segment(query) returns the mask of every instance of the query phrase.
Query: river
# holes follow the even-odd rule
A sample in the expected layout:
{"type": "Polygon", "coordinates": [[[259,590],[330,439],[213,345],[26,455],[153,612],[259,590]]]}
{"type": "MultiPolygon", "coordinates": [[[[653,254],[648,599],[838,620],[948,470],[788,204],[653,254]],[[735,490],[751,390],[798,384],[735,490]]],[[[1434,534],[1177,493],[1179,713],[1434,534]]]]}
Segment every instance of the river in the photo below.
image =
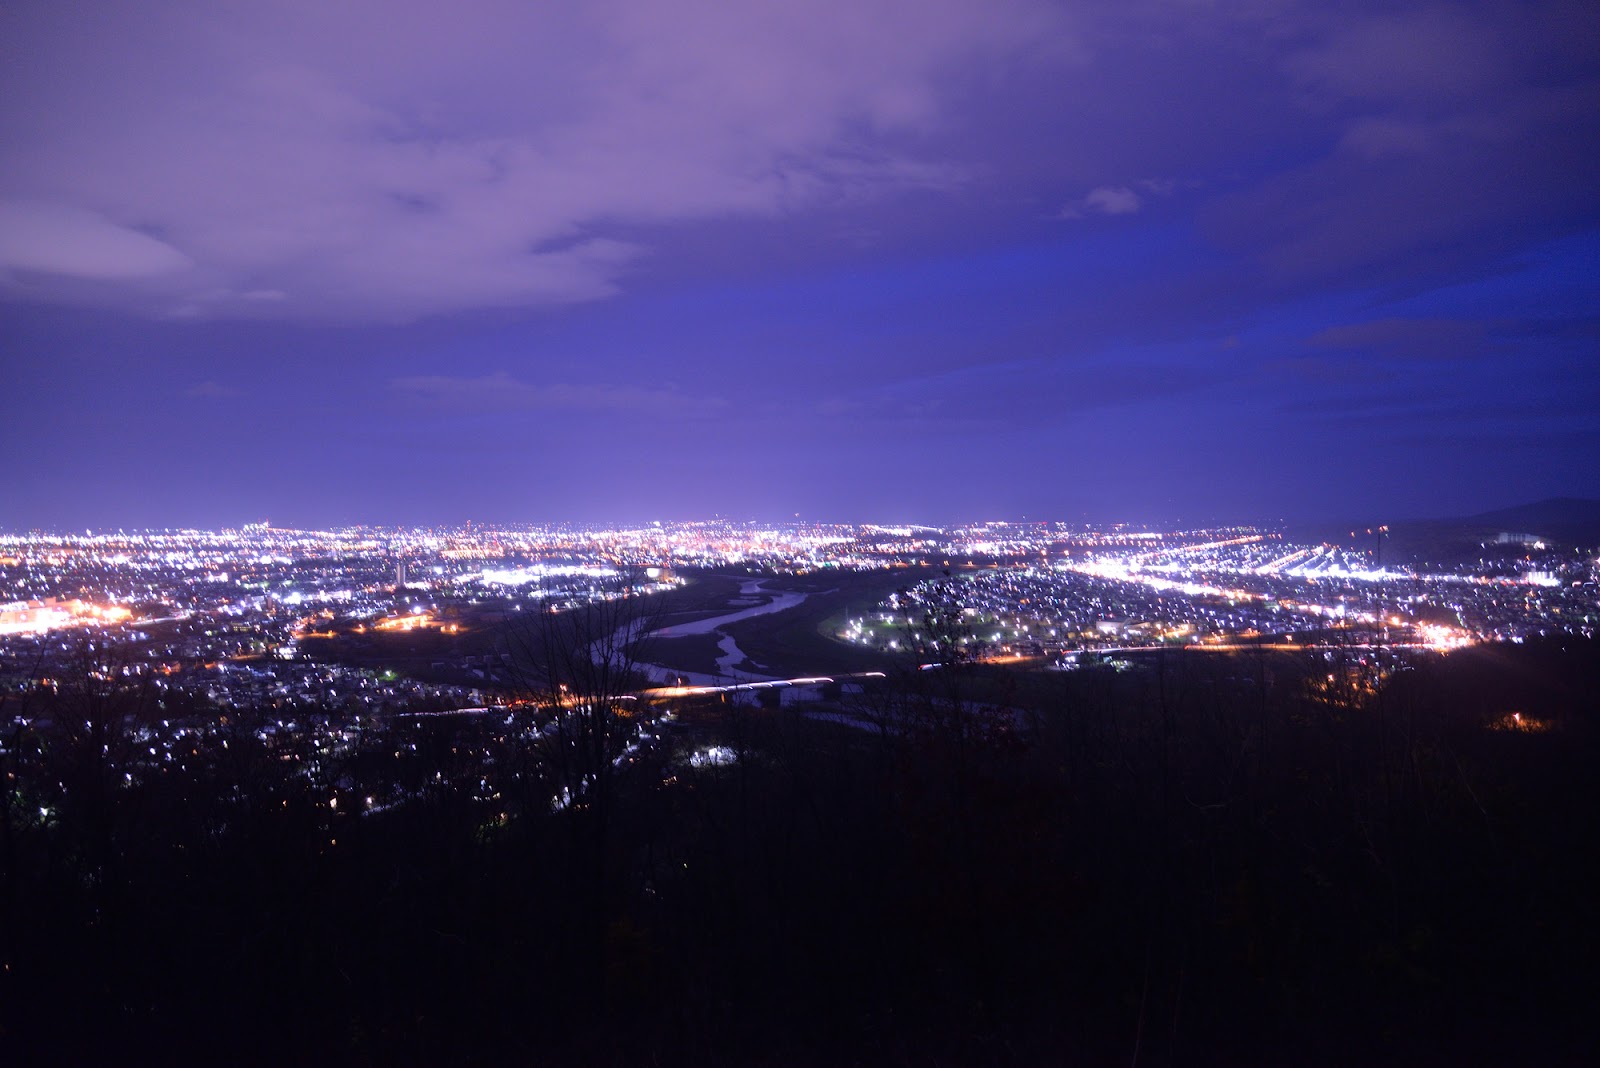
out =
{"type": "MultiPolygon", "coordinates": [[[[803,593],[767,591],[760,580],[751,579],[741,582],[740,599],[771,595],[773,599],[769,602],[717,616],[658,629],[645,636],[666,638],[713,633],[730,624],[761,615],[784,611],[802,604],[810,594],[803,593]]],[[[733,673],[733,665],[747,659],[733,638],[723,633],[718,644],[723,654],[717,660],[719,674],[715,675],[685,671],[659,664],[641,663],[637,666],[655,682],[670,683],[681,679],[685,685],[710,686],[726,684],[733,673]]],[[[772,676],[740,672],[739,681],[769,681],[772,676]]]]}

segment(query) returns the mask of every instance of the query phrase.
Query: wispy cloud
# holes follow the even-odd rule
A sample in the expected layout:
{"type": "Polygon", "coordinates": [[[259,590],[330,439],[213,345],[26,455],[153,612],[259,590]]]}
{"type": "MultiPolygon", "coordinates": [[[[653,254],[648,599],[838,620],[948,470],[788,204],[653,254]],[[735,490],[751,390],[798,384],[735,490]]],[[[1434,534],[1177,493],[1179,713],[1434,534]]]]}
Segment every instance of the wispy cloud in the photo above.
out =
{"type": "Polygon", "coordinates": [[[728,408],[722,398],[688,395],[676,389],[607,384],[529,383],[499,371],[489,375],[470,377],[427,375],[392,378],[390,387],[400,394],[440,410],[460,413],[524,411],[530,412],[616,414],[667,413],[679,418],[714,415],[728,408]]]}
{"type": "Polygon", "coordinates": [[[1118,360],[1102,359],[1082,362],[1041,359],[1000,362],[912,378],[853,395],[835,395],[823,399],[812,408],[818,416],[843,420],[924,420],[953,427],[980,424],[999,427],[1118,406],[1139,406],[1205,390],[1236,376],[1236,370],[1226,365],[1201,366],[1190,363],[1157,362],[1135,357],[1118,360]]]}
{"type": "Polygon", "coordinates": [[[1321,330],[1307,339],[1307,345],[1318,349],[1367,353],[1390,358],[1455,359],[1480,355],[1486,350],[1490,324],[1477,320],[1427,319],[1393,317],[1334,326],[1321,330]]]}
{"type": "MultiPolygon", "coordinates": [[[[1079,219],[1091,215],[1129,215],[1138,213],[1144,205],[1144,197],[1132,188],[1124,185],[1112,186],[1095,187],[1082,197],[1066,205],[1059,213],[1059,217],[1065,219],[1079,219]]],[[[1170,183],[1147,182],[1140,184],[1149,191],[1163,194],[1170,191],[1170,183]]]]}

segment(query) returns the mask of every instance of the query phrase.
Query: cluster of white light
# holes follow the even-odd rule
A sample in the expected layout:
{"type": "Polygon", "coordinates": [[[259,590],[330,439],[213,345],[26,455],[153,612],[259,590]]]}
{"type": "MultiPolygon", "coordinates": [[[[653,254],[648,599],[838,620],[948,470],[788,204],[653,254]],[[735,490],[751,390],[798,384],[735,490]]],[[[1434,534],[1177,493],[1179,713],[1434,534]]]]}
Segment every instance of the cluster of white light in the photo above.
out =
{"type": "Polygon", "coordinates": [[[614,568],[597,565],[556,565],[538,564],[527,567],[510,569],[486,569],[478,576],[483,583],[501,585],[525,585],[547,577],[570,577],[577,576],[597,578],[615,577],[618,573],[614,568]]]}
{"type": "Polygon", "coordinates": [[[733,749],[723,746],[711,746],[692,753],[690,759],[691,766],[697,768],[727,766],[737,763],[737,754],[733,749]]]}
{"type": "Polygon", "coordinates": [[[1446,650],[1464,647],[1473,643],[1473,639],[1467,632],[1450,626],[1431,624],[1422,624],[1416,628],[1424,644],[1440,650],[1446,650]]]}
{"type": "Polygon", "coordinates": [[[1136,565],[1131,566],[1126,559],[1102,559],[1080,562],[1064,562],[1055,566],[1063,570],[1068,570],[1103,579],[1143,584],[1157,590],[1175,590],[1190,596],[1214,596],[1237,600],[1263,600],[1262,595],[1240,590],[1233,590],[1199,583],[1167,579],[1145,573],[1136,565]]]}

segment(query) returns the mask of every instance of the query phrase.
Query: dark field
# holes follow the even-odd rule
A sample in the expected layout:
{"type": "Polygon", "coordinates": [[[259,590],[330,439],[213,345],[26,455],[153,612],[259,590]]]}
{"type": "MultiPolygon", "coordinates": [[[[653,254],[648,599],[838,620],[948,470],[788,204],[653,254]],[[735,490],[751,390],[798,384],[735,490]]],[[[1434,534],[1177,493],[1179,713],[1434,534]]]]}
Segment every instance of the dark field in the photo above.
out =
{"type": "Polygon", "coordinates": [[[718,672],[717,658],[723,654],[718,645],[719,635],[711,633],[679,636],[657,636],[635,646],[632,652],[646,662],[658,664],[684,671],[713,675],[718,672]]]}
{"type": "Polygon", "coordinates": [[[899,569],[875,572],[819,572],[802,576],[758,576],[720,572],[689,572],[687,587],[670,595],[662,624],[667,627],[740,610],[750,605],[730,605],[728,600],[739,597],[740,582],[758,577],[768,594],[759,600],[769,603],[774,592],[804,592],[809,597],[796,607],[731,623],[708,635],[662,635],[635,651],[646,661],[707,674],[715,674],[719,635],[731,635],[748,658],[734,670],[783,677],[881,670],[895,666],[896,660],[833,638],[848,618],[874,609],[894,592],[940,573],[931,569],[899,569]]]}
{"type": "Polygon", "coordinates": [[[769,588],[809,592],[808,599],[794,609],[733,623],[726,628],[757,671],[780,677],[882,670],[896,665],[894,659],[833,638],[849,617],[869,612],[898,590],[939,574],[932,569],[901,569],[892,571],[844,573],[822,572],[800,577],[783,577],[769,581],[769,588]]]}

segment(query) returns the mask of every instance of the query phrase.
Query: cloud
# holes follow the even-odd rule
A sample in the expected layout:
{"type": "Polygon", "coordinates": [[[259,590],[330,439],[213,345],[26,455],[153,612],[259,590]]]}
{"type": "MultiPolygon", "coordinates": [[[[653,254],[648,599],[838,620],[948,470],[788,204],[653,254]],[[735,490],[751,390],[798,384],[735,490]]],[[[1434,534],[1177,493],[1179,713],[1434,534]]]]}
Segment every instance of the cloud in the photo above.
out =
{"type": "Polygon", "coordinates": [[[98,213],[73,206],[20,200],[0,200],[0,268],[91,281],[135,280],[170,275],[192,266],[190,259],[170,245],[130,227],[117,224],[98,213]]]}
{"type": "Polygon", "coordinates": [[[673,388],[659,388],[606,384],[528,383],[500,371],[489,375],[470,377],[428,375],[396,377],[389,383],[393,390],[438,410],[454,413],[495,412],[537,412],[579,414],[623,414],[668,413],[677,417],[709,416],[726,410],[726,401],[715,397],[686,396],[673,388]]]}
{"type": "Polygon", "coordinates": [[[1308,127],[1325,129],[1331,148],[1266,172],[1203,209],[1200,231],[1222,248],[1254,257],[1285,285],[1315,285],[1358,276],[1366,286],[1439,276],[1492,261],[1521,246],[1556,236],[1600,207],[1600,161],[1590,149],[1600,110],[1600,8],[1570,0],[1546,0],[1529,4],[1405,4],[1327,13],[1289,7],[1282,39],[1293,43],[1273,57],[1308,127]]]}
{"type": "Polygon", "coordinates": [[[485,0],[455,8],[409,0],[331,5],[291,0],[267,8],[158,5],[136,12],[119,4],[21,5],[0,14],[0,194],[56,203],[51,225],[16,214],[0,217],[4,264],[68,277],[125,283],[109,294],[33,280],[26,296],[132,304],[158,315],[404,320],[465,309],[590,301],[614,294],[629,270],[686,222],[764,217],[962,185],[970,171],[932,145],[964,83],[949,74],[991,64],[1056,63],[1064,20],[1044,0],[823,0],[811,5],[730,5],[702,0],[577,0],[531,5],[485,0]]]}
{"type": "Polygon", "coordinates": [[[164,0],[137,6],[90,0],[73,4],[20,3],[0,7],[0,199],[48,205],[95,222],[97,240],[40,240],[0,219],[0,297],[113,304],[155,316],[395,322],[485,308],[522,308],[602,300],[645,280],[714,263],[744,272],[782,257],[860,255],[868,233],[873,254],[998,246],[1055,217],[1140,222],[1178,189],[1215,261],[1193,268],[1246,301],[1276,287],[1380,283],[1424,271],[1455,272],[1563,231],[1600,208],[1600,157],[1590,149],[1600,112],[1600,7],[1578,0],[1460,5],[1411,1],[1337,9],[1298,0],[1222,5],[1146,0],[820,0],[806,4],[730,4],[708,0],[476,0],[451,7],[411,0],[216,5],[164,0]]]}
{"type": "Polygon", "coordinates": [[[1237,372],[1229,366],[1167,361],[1129,354],[1119,359],[1101,357],[1092,360],[1034,359],[1007,361],[919,376],[850,395],[827,396],[812,408],[818,416],[846,420],[917,422],[938,429],[996,429],[1048,425],[1064,417],[1109,408],[1140,407],[1199,392],[1234,378],[1237,372]]]}
{"type": "Polygon", "coordinates": [[[1106,215],[1132,214],[1140,210],[1142,203],[1137,193],[1126,187],[1099,187],[1090,191],[1085,198],[1085,205],[1106,215]]]}
{"type": "Polygon", "coordinates": [[[1415,318],[1385,318],[1329,327],[1307,338],[1306,344],[1315,348],[1374,353],[1389,358],[1456,359],[1480,355],[1485,351],[1490,324],[1476,320],[1421,319],[1415,318]]]}
{"type": "Polygon", "coordinates": [[[1454,100],[1496,88],[1508,78],[1508,53],[1494,26],[1468,9],[1430,3],[1407,10],[1372,12],[1341,12],[1337,18],[1307,20],[1311,41],[1287,52],[1282,65],[1305,87],[1328,98],[1431,103],[1454,100]]]}
{"type": "MultiPolygon", "coordinates": [[[[1064,219],[1079,219],[1090,213],[1105,215],[1125,215],[1137,213],[1144,203],[1139,194],[1127,186],[1100,186],[1089,191],[1086,195],[1063,208],[1059,216],[1064,219]]],[[[1145,183],[1154,193],[1171,188],[1160,183],[1145,183]]]]}

